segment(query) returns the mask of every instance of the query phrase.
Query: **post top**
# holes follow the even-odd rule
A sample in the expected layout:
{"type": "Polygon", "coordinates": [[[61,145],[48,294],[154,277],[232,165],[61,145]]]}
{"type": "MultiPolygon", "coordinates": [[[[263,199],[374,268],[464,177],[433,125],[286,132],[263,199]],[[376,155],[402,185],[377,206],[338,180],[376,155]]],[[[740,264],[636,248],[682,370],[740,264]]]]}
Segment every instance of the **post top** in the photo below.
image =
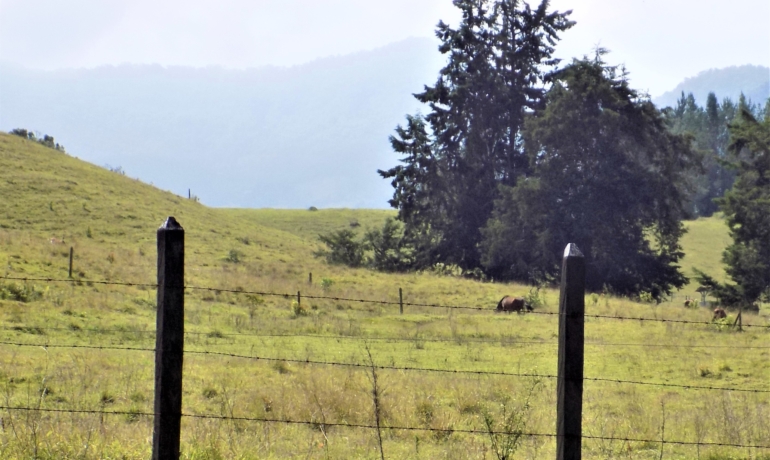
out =
{"type": "Polygon", "coordinates": [[[564,253],[564,258],[571,257],[584,257],[583,253],[581,252],[575,243],[569,243],[566,247],[564,253]]]}
{"type": "Polygon", "coordinates": [[[173,216],[169,216],[163,224],[159,229],[160,230],[183,230],[182,226],[181,226],[173,216]]]}

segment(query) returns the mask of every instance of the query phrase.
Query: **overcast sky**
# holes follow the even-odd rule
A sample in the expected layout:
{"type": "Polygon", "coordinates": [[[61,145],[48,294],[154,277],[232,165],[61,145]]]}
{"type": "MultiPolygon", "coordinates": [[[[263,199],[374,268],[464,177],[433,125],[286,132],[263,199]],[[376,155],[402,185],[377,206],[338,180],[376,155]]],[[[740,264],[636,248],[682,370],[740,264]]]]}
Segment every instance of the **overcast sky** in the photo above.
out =
{"type": "MultiPolygon", "coordinates": [[[[0,0],[0,61],[32,68],[53,69],[127,63],[158,63],[163,65],[220,66],[235,68],[296,65],[319,58],[375,48],[410,37],[431,36],[439,19],[457,25],[458,14],[449,0],[67,0],[0,0]]],[[[577,25],[564,35],[556,53],[564,59],[589,53],[597,43],[612,51],[607,61],[626,64],[634,87],[656,96],[703,70],[743,64],[770,65],[770,0],[552,0],[551,7],[560,11],[572,9],[577,25]]]]}

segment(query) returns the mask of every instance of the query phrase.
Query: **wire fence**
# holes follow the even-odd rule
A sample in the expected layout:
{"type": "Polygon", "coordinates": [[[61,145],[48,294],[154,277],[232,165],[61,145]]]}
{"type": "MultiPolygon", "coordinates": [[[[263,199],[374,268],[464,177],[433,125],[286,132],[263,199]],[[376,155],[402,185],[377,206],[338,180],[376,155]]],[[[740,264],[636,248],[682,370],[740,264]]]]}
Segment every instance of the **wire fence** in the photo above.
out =
{"type": "MultiPolygon", "coordinates": [[[[411,307],[432,308],[450,310],[494,311],[488,307],[456,305],[433,303],[418,303],[345,297],[318,295],[301,295],[300,290],[296,293],[261,291],[215,287],[207,287],[186,285],[184,289],[191,290],[271,297],[279,297],[287,299],[298,297],[315,300],[325,300],[341,302],[411,307]]],[[[37,281],[44,282],[94,284],[149,288],[157,289],[158,284],[121,282],[98,280],[66,279],[39,277],[14,277],[5,275],[0,278],[14,281],[31,282],[37,281]]],[[[609,319],[613,320],[666,323],[714,326],[714,321],[698,321],[674,319],[610,315],[596,315],[586,314],[583,318],[598,319],[609,319]]],[[[527,313],[528,314],[551,316],[559,316],[559,312],[552,312],[535,310],[527,313]]],[[[763,329],[770,330],[770,324],[765,325],[757,324],[743,324],[742,327],[763,329]]]]}
{"type": "MultiPolygon", "coordinates": [[[[556,375],[551,374],[480,370],[435,368],[425,367],[385,365],[368,363],[327,361],[286,357],[270,357],[204,350],[185,350],[184,354],[195,355],[204,355],[235,358],[257,361],[344,367],[398,371],[421,372],[467,375],[481,375],[556,379],[556,375]]],[[[663,382],[640,381],[584,376],[583,380],[587,381],[637,385],[655,386],[693,390],[711,390],[750,393],[770,393],[770,390],[732,387],[724,387],[692,385],[663,382]]],[[[21,347],[60,348],[155,352],[155,348],[79,345],[69,345],[42,343],[29,343],[0,341],[0,344],[21,347]]]]}
{"type": "MultiPolygon", "coordinates": [[[[297,420],[276,418],[256,417],[225,416],[214,414],[192,414],[184,413],[180,415],[185,418],[208,419],[213,420],[251,422],[298,425],[306,425],[322,428],[340,427],[374,430],[435,432],[433,433],[484,435],[513,435],[529,437],[556,438],[554,433],[534,433],[521,430],[505,431],[490,429],[485,430],[454,428],[421,427],[390,425],[379,425],[343,422],[333,422],[318,420],[297,420]]],[[[759,445],[703,441],[693,441],[605,436],[587,435],[583,434],[582,438],[594,440],[665,444],[674,445],[714,447],[726,447],[756,449],[770,449],[770,445],[759,445]]],[[[0,410],[51,413],[62,413],[95,415],[155,417],[157,414],[151,412],[78,409],[70,408],[64,409],[0,405],[0,410]]]]}
{"type": "MultiPolygon", "coordinates": [[[[540,373],[387,365],[372,363],[329,361],[291,357],[259,356],[201,349],[188,349],[183,353],[192,355],[234,358],[256,361],[290,363],[299,365],[330,366],[391,371],[439,373],[443,374],[556,379],[557,375],[540,373]]],[[[193,336],[276,339],[281,338],[291,339],[304,338],[310,339],[406,342],[448,342],[494,344],[502,343],[554,346],[557,342],[552,340],[523,340],[512,337],[447,337],[359,336],[318,334],[232,333],[188,331],[186,335],[193,336]]],[[[243,417],[208,414],[182,414],[183,417],[191,418],[236,421],[402,431],[420,431],[482,435],[517,435],[531,437],[555,438],[556,434],[464,429],[446,429],[426,427],[394,426],[258,417],[243,417]]],[[[764,394],[770,393],[768,389],[692,385],[668,382],[640,381],[587,376],[582,379],[591,382],[636,385],[693,390],[764,394]]],[[[486,307],[381,300],[319,295],[300,295],[305,299],[371,304],[453,310],[492,311],[486,307]]],[[[0,341],[0,345],[52,349],[83,349],[105,351],[121,351],[156,352],[155,348],[106,345],[67,344],[43,342],[35,343],[8,341],[0,341]]],[[[583,435],[585,439],[610,441],[673,444],[691,446],[716,446],[740,448],[770,449],[770,446],[713,442],[703,442],[583,435]]],[[[27,282],[71,283],[77,285],[96,285],[134,287],[157,290],[158,284],[124,282],[104,280],[80,280],[39,277],[14,277],[5,275],[0,279],[27,282]]],[[[157,414],[139,411],[115,411],[36,407],[4,405],[0,409],[8,411],[138,416],[154,418],[157,414]]],[[[770,349],[762,346],[731,346],[684,344],[666,344],[594,342],[588,341],[584,345],[600,347],[644,347],[758,349],[770,349]]],[[[155,335],[155,330],[111,328],[35,327],[37,331],[51,331],[93,334],[136,334],[155,335]]],[[[713,322],[658,318],[605,315],[584,315],[592,319],[667,323],[711,326],[713,322]]],[[[186,290],[261,296],[275,296],[289,299],[301,294],[194,286],[184,286],[186,290]]],[[[25,332],[24,326],[3,327],[8,331],[25,332]]],[[[744,324],[743,326],[770,330],[770,325],[744,324]]],[[[559,316],[555,312],[533,311],[536,315],[559,316]]]]}

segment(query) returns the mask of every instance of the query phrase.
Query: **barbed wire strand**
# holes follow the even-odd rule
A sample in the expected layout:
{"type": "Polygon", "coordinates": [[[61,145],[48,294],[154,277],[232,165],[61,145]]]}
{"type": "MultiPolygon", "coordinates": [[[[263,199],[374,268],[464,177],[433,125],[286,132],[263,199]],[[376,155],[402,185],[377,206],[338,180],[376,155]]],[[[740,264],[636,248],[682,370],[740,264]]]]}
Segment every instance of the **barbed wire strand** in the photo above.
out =
{"type": "MultiPolygon", "coordinates": [[[[222,352],[204,351],[195,350],[191,351],[186,350],[184,354],[214,355],[261,361],[280,362],[303,364],[339,366],[363,368],[371,368],[372,364],[358,363],[347,363],[331,361],[321,361],[306,359],[302,359],[253,356],[222,352]]],[[[488,371],[428,368],[404,366],[373,365],[375,369],[405,371],[415,371],[445,373],[483,375],[492,375],[541,378],[558,378],[558,376],[550,374],[526,373],[517,373],[502,371],[488,371]]],[[[672,387],[695,390],[708,390],[729,391],[753,393],[770,393],[770,390],[733,388],[663,383],[665,382],[647,382],[595,377],[584,377],[584,380],[592,381],[653,386],[672,387]]]]}
{"type": "Polygon", "coordinates": [[[22,347],[36,347],[41,348],[80,349],[107,350],[116,351],[114,350],[123,351],[135,351],[156,352],[155,348],[124,347],[93,345],[78,345],[74,344],[72,345],[58,344],[40,343],[36,344],[2,341],[0,341],[0,345],[4,345],[22,347]]]}
{"type": "MultiPolygon", "coordinates": [[[[558,346],[558,340],[521,340],[506,336],[483,338],[468,336],[442,337],[363,336],[320,334],[266,333],[224,333],[220,331],[185,331],[185,335],[200,336],[206,336],[213,339],[228,337],[279,338],[306,338],[328,340],[381,341],[391,342],[464,343],[499,344],[504,343],[513,345],[517,344],[558,346]]],[[[729,349],[770,349],[770,346],[713,345],[673,344],[660,344],[586,341],[584,346],[616,347],[688,348],[729,349]]],[[[7,326],[2,330],[24,332],[29,329],[37,331],[63,331],[75,333],[84,333],[105,334],[109,333],[122,334],[155,334],[156,330],[138,329],[110,329],[69,327],[7,326]]]]}
{"type": "MultiPolygon", "coordinates": [[[[362,368],[371,368],[372,365],[363,363],[347,363],[332,361],[323,361],[304,359],[255,356],[205,350],[184,350],[185,354],[222,356],[259,361],[280,362],[303,364],[336,366],[362,368]]],[[[374,365],[375,369],[405,371],[415,371],[441,373],[481,375],[489,375],[523,377],[542,378],[557,378],[557,375],[532,373],[517,373],[502,371],[488,371],[434,368],[427,368],[408,366],[396,366],[374,365]]],[[[756,393],[770,393],[770,390],[749,389],[692,385],[657,382],[648,382],[596,377],[584,377],[584,380],[589,381],[679,388],[691,390],[708,390],[756,393]]],[[[155,348],[124,347],[87,345],[36,344],[0,341],[0,344],[5,345],[22,347],[59,348],[107,350],[155,352],[155,348]]]]}
{"type": "Polygon", "coordinates": [[[70,279],[63,279],[48,277],[15,277],[4,275],[6,276],[0,276],[0,279],[28,282],[48,282],[71,283],[94,284],[102,285],[125,286],[138,287],[157,288],[158,284],[146,283],[137,283],[102,280],[91,280],[74,278],[70,279]]]}
{"type": "MultiPolygon", "coordinates": [[[[365,429],[379,429],[399,431],[418,431],[488,435],[517,435],[531,437],[541,437],[556,438],[557,434],[547,433],[536,433],[517,431],[482,430],[443,428],[399,426],[394,425],[380,426],[364,424],[284,419],[278,419],[258,417],[247,417],[225,416],[210,414],[188,414],[182,413],[181,417],[227,421],[242,421],[268,423],[297,424],[324,427],[341,427],[365,429]]],[[[714,446],[740,448],[765,449],[770,449],[770,446],[712,442],[704,441],[698,442],[688,441],[651,439],[582,435],[583,439],[670,444],[698,446],[714,446]]],[[[25,411],[59,413],[68,413],[98,415],[121,415],[153,417],[157,414],[137,411],[113,411],[78,409],[62,409],[10,406],[0,405],[0,410],[15,411],[25,411]]]]}
{"type": "MultiPolygon", "coordinates": [[[[399,305],[417,307],[483,311],[496,311],[486,307],[434,304],[377,300],[329,296],[309,295],[303,295],[304,299],[327,300],[388,305],[399,305]]],[[[2,276],[0,279],[5,279],[23,281],[65,282],[70,283],[75,282],[108,285],[145,287],[158,288],[157,284],[119,282],[75,279],[16,277],[2,276]]],[[[607,319],[687,324],[713,325],[713,322],[705,321],[676,320],[657,318],[627,317],[608,315],[584,315],[584,318],[607,319]]],[[[187,285],[184,289],[195,290],[202,290],[216,292],[225,292],[239,294],[267,296],[277,296],[285,298],[293,298],[296,294],[259,291],[249,291],[241,289],[229,289],[187,285]]],[[[558,312],[531,311],[527,313],[540,315],[559,316],[558,312]]],[[[742,328],[751,327],[770,329],[770,325],[743,324],[742,328]]]]}

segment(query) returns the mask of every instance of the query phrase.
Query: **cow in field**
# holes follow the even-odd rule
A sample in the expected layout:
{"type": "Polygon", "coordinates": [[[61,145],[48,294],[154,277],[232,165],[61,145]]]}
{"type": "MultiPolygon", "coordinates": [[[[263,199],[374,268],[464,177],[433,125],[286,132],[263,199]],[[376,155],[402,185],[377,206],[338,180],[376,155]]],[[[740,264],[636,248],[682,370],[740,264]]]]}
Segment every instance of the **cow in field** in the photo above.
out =
{"type": "Polygon", "coordinates": [[[504,296],[498,303],[496,311],[513,312],[521,313],[525,311],[532,311],[532,307],[529,305],[523,297],[504,296]]]}
{"type": "Polygon", "coordinates": [[[715,321],[719,319],[726,318],[726,313],[724,309],[720,307],[714,308],[712,321],[715,321]]]}
{"type": "Polygon", "coordinates": [[[690,299],[688,299],[684,301],[684,307],[689,308],[693,306],[695,301],[690,299]]]}

